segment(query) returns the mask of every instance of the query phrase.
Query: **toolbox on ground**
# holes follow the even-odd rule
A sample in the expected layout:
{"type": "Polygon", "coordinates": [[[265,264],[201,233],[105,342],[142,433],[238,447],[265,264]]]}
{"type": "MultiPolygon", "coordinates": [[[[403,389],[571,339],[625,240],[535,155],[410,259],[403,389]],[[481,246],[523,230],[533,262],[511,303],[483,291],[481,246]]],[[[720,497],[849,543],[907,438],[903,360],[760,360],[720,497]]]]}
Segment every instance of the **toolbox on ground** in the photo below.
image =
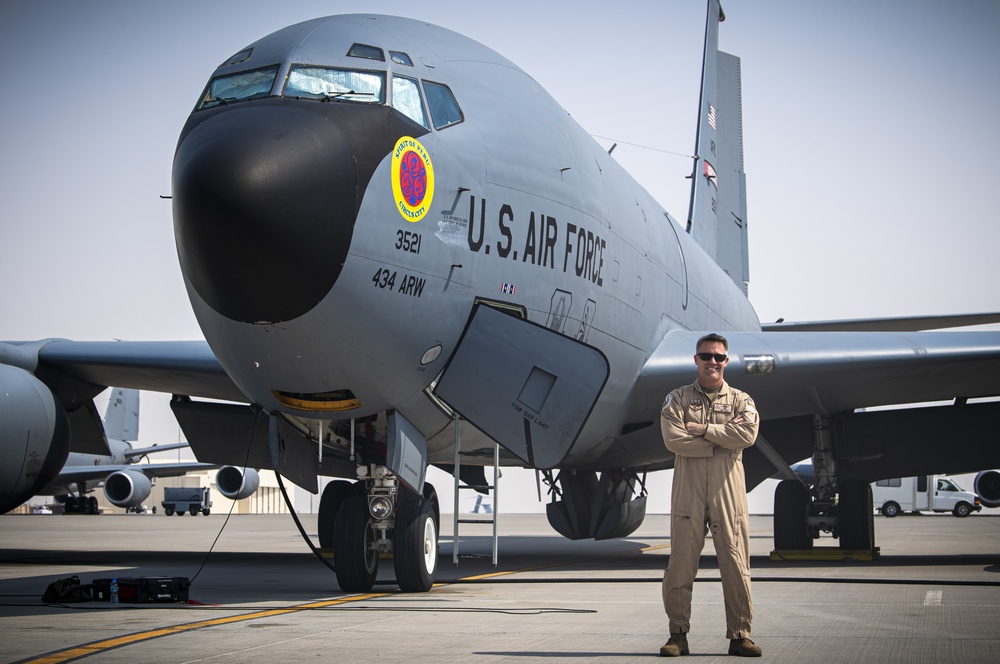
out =
{"type": "MultiPolygon", "coordinates": [[[[137,578],[117,577],[119,602],[126,603],[162,603],[187,602],[189,598],[189,590],[190,582],[187,577],[143,577],[137,578]]],[[[102,578],[93,580],[92,586],[93,599],[99,601],[110,601],[111,578],[102,578]]]]}

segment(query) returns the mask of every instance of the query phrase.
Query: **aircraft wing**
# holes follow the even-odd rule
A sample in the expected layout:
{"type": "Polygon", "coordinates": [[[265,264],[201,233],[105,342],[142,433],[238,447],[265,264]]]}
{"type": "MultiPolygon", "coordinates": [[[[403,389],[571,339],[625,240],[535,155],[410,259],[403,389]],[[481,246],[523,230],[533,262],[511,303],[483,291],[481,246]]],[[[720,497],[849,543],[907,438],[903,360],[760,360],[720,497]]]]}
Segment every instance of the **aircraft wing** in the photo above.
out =
{"type": "Polygon", "coordinates": [[[66,375],[94,385],[123,387],[224,400],[245,402],[246,398],[225,372],[205,341],[132,342],[82,342],[56,339],[43,342],[37,353],[38,362],[66,375]]]}
{"type": "MultiPolygon", "coordinates": [[[[770,476],[781,463],[793,463],[813,453],[813,416],[840,417],[844,426],[859,427],[851,450],[841,450],[841,455],[854,455],[856,472],[878,473],[890,459],[905,466],[907,457],[946,454],[940,441],[949,439],[952,452],[959,443],[970,466],[993,446],[984,444],[974,426],[985,430],[997,404],[969,405],[961,416],[931,408],[855,413],[856,409],[947,401],[964,404],[966,399],[1000,395],[1000,342],[995,332],[761,332],[723,332],[730,344],[730,361],[725,371],[725,380],[753,396],[763,421],[755,451],[744,458],[750,488],[770,476]],[[873,433],[860,436],[861,428],[873,433]]],[[[673,459],[663,462],[664,449],[659,426],[659,411],[667,392],[697,378],[693,355],[701,331],[673,331],[666,336],[641,371],[630,399],[630,413],[621,438],[621,463],[651,469],[671,467],[673,459]]]]}
{"type": "Polygon", "coordinates": [[[1000,323],[1000,313],[974,314],[856,319],[814,321],[786,322],[782,319],[774,323],[762,324],[763,330],[768,331],[884,331],[912,331],[940,329],[1000,323]]]}
{"type": "Polygon", "coordinates": [[[150,478],[171,477],[181,476],[191,472],[218,469],[220,465],[196,462],[179,462],[175,463],[149,464],[126,464],[64,467],[57,477],[51,484],[63,486],[85,481],[90,482],[102,480],[114,472],[126,470],[138,471],[150,478]]]}
{"type": "MultiPolygon", "coordinates": [[[[824,415],[859,408],[1000,395],[1000,346],[996,332],[724,332],[730,344],[730,362],[725,371],[725,380],[753,396],[763,420],[815,414],[824,415]]],[[[694,347],[702,332],[680,331],[668,334],[641,371],[637,384],[644,398],[658,398],[657,407],[671,389],[695,380],[694,347]]]]}

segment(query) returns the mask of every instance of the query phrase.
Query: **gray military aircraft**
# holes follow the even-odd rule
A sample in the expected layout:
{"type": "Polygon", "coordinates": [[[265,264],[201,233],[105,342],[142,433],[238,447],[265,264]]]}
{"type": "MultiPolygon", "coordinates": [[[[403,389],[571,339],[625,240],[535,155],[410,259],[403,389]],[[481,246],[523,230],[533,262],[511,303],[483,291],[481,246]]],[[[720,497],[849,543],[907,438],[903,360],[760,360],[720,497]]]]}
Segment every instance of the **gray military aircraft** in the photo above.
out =
{"type": "Polygon", "coordinates": [[[500,444],[500,463],[539,469],[554,493],[547,515],[555,530],[572,539],[626,537],[645,517],[645,472],[673,467],[660,435],[659,412],[666,392],[694,379],[694,343],[705,331],[723,332],[733,349],[726,379],[754,396],[763,419],[760,439],[744,458],[749,487],[780,470],[775,508],[776,547],[807,549],[821,529],[836,531],[845,549],[871,549],[874,544],[870,481],[879,478],[1000,466],[1000,450],[990,436],[1000,405],[969,400],[1000,395],[1000,333],[910,331],[999,321],[1000,314],[762,326],[748,299],[747,213],[743,167],[739,58],[718,51],[719,1],[709,0],[691,197],[687,218],[680,222],[666,211],[527,74],[501,55],[461,35],[416,20],[374,15],[333,16],[286,27],[238,51],[213,73],[180,135],[174,159],[172,187],[175,236],[182,275],[206,342],[11,342],[0,345],[0,385],[21,407],[0,406],[3,453],[22,460],[20,475],[2,486],[8,503],[54,472],[66,454],[101,439],[86,410],[101,386],[114,384],[173,393],[172,408],[200,462],[269,468],[315,493],[320,475],[340,477],[323,491],[319,517],[320,541],[333,547],[338,580],[344,591],[367,591],[374,582],[381,552],[392,552],[397,582],[406,591],[427,590],[434,581],[438,545],[436,493],[423,479],[430,463],[475,483],[500,444]],[[812,496],[787,465],[812,454],[820,481],[812,496]],[[860,412],[855,409],[946,400],[953,405],[860,412]]]}
{"type": "MultiPolygon", "coordinates": [[[[98,501],[92,492],[102,486],[107,500],[116,507],[131,508],[139,506],[149,496],[154,478],[181,476],[194,471],[214,469],[219,465],[197,462],[137,463],[150,454],[189,447],[187,443],[175,443],[139,448],[133,447],[132,442],[138,440],[140,392],[135,389],[114,388],[111,393],[103,423],[109,454],[69,452],[64,466],[49,484],[37,491],[37,495],[50,495],[63,505],[66,513],[99,514],[98,501]]],[[[259,485],[259,477],[255,469],[242,470],[223,467],[217,478],[217,486],[221,480],[222,492],[231,499],[247,498],[259,485]],[[239,479],[238,487],[231,484],[239,479]]]]}

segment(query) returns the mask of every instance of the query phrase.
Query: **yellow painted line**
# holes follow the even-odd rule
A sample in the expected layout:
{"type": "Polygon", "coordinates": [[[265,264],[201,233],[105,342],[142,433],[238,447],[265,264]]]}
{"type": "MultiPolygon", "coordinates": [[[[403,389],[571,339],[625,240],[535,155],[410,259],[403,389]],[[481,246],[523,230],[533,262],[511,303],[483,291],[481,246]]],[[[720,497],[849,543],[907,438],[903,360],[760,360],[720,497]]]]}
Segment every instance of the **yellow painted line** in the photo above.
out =
{"type": "Polygon", "coordinates": [[[96,654],[109,649],[135,644],[152,639],[204,628],[298,612],[328,607],[346,603],[371,599],[384,596],[389,593],[375,593],[342,598],[232,616],[167,627],[99,641],[55,652],[30,660],[26,660],[27,664],[56,664],[96,654]]]}
{"type": "MultiPolygon", "coordinates": [[[[262,611],[166,627],[98,641],[61,650],[28,660],[23,660],[24,664],[59,664],[94,655],[110,649],[132,645],[156,638],[164,637],[199,629],[305,611],[330,607],[342,604],[388,596],[394,593],[371,593],[262,611]]],[[[546,565],[488,573],[461,578],[458,582],[483,580],[502,576],[582,563],[618,556],[628,551],[546,565]]],[[[669,544],[638,548],[634,551],[642,552],[670,548],[669,544]]],[[[449,583],[436,583],[433,587],[438,588],[450,585],[449,583]]]]}

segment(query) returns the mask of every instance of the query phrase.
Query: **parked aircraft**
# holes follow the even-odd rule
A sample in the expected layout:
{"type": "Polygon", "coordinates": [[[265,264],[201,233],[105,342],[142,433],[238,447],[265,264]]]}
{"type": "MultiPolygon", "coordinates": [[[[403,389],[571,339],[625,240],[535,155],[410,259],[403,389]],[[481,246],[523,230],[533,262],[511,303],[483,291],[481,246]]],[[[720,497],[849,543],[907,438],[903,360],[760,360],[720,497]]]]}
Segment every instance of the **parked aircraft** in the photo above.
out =
{"type": "MultiPolygon", "coordinates": [[[[217,465],[198,462],[152,463],[138,463],[150,454],[189,447],[187,443],[173,443],[134,449],[131,442],[138,439],[140,392],[135,389],[115,388],[111,394],[103,423],[109,454],[69,453],[65,464],[55,479],[39,491],[38,495],[50,495],[63,505],[67,513],[98,514],[98,500],[92,493],[102,486],[107,500],[117,507],[130,508],[139,506],[148,497],[155,478],[180,476],[195,471],[218,468],[217,465]]],[[[234,500],[248,497],[260,483],[255,469],[248,469],[245,482],[240,469],[226,469],[219,474],[223,484],[240,480],[241,487],[234,492],[227,484],[227,491],[234,500]]]]}
{"type": "Polygon", "coordinates": [[[353,479],[330,482],[321,499],[319,533],[333,545],[339,584],[349,592],[372,587],[382,552],[392,552],[397,582],[406,591],[429,589],[437,563],[436,494],[423,478],[428,463],[460,473],[492,461],[495,441],[502,446],[501,463],[540,469],[555,495],[547,514],[555,530],[572,539],[626,536],[641,523],[645,510],[644,473],[673,466],[660,437],[659,411],[666,392],[694,379],[694,343],[704,332],[719,331],[731,340],[727,380],[754,395],[763,419],[760,438],[743,459],[751,488],[778,469],[788,479],[778,487],[775,509],[777,547],[807,548],[812,527],[836,523],[845,549],[874,547],[870,481],[879,478],[1000,466],[1000,450],[988,436],[1000,406],[969,400],[1000,394],[1000,333],[908,331],[998,321],[1000,314],[762,326],[748,300],[747,214],[743,166],[739,58],[718,51],[719,2],[709,0],[690,205],[682,221],[670,215],[527,74],[501,55],[459,34],[420,21],[373,15],[334,16],[289,26],[239,50],[213,73],[178,140],[172,179],[175,236],[182,274],[206,342],[10,342],[0,345],[0,384],[22,407],[1,410],[3,450],[28,460],[4,480],[4,494],[15,498],[52,473],[52,461],[96,442],[88,405],[102,385],[117,384],[174,394],[172,408],[200,462],[269,468],[313,492],[319,475],[353,479]],[[814,500],[787,464],[813,454],[822,489],[814,500]],[[948,407],[855,413],[860,407],[954,399],[948,407]]]}

